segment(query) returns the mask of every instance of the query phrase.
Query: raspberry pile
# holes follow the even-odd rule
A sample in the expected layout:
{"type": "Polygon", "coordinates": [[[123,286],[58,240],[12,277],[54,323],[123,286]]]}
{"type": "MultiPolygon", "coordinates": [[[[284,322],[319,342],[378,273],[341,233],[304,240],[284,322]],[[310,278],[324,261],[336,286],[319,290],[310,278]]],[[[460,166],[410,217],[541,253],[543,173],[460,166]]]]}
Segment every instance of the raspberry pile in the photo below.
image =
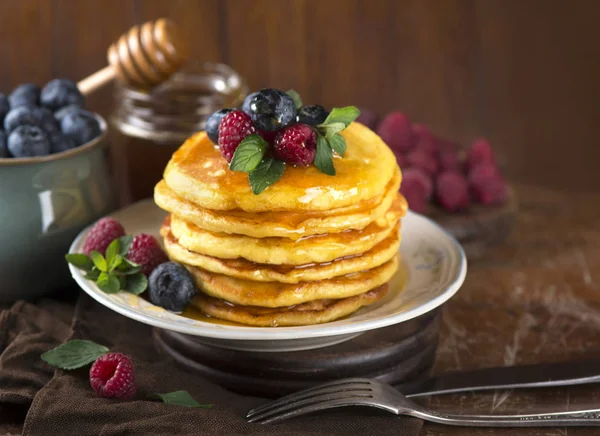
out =
{"type": "Polygon", "coordinates": [[[241,109],[223,109],[212,114],[206,124],[206,131],[209,138],[218,145],[222,155],[228,162],[232,161],[233,156],[241,141],[251,134],[258,134],[269,144],[269,154],[290,165],[301,166],[309,166],[314,162],[317,139],[316,126],[324,122],[329,113],[326,109],[319,105],[299,106],[289,94],[276,89],[267,88],[250,94],[244,101],[241,109]]]}
{"type": "Polygon", "coordinates": [[[400,191],[406,198],[411,209],[417,212],[426,213],[431,203],[437,204],[449,212],[458,212],[466,210],[473,204],[488,205],[498,205],[505,201],[507,194],[506,182],[497,164],[493,149],[486,139],[477,139],[464,151],[457,144],[434,135],[427,126],[420,124],[413,124],[406,115],[400,112],[391,112],[379,122],[375,112],[363,108],[357,121],[361,122],[377,132],[393,151],[403,172],[403,177],[400,191]]]}

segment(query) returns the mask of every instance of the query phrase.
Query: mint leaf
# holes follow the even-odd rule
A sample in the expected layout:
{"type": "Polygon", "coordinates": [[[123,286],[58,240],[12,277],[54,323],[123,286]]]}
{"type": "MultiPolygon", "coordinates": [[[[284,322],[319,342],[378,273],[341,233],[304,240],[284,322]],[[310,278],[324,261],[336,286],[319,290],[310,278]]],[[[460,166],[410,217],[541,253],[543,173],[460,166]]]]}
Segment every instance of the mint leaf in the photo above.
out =
{"type": "Polygon", "coordinates": [[[164,394],[157,393],[152,396],[156,397],[162,400],[166,404],[173,405],[177,405],[189,407],[210,409],[214,405],[210,404],[202,405],[192,398],[190,394],[187,391],[182,390],[164,394]]]}
{"type": "Polygon", "coordinates": [[[114,269],[113,264],[115,260],[115,258],[120,252],[120,243],[119,239],[114,239],[109,245],[106,250],[105,254],[105,258],[108,265],[109,270],[110,270],[114,269]]]}
{"type": "Polygon", "coordinates": [[[120,250],[119,254],[123,257],[125,257],[128,253],[131,244],[134,238],[130,235],[126,235],[119,238],[118,237],[120,244],[120,250]]]}
{"type": "Polygon", "coordinates": [[[298,92],[293,89],[291,89],[285,92],[292,98],[296,109],[302,108],[303,104],[303,103],[301,98],[298,92]]]}
{"type": "Polygon", "coordinates": [[[127,279],[128,278],[124,275],[118,275],[117,277],[119,281],[119,289],[122,290],[126,289],[127,279]]]}
{"type": "Polygon", "coordinates": [[[109,351],[107,347],[88,340],[83,340],[75,339],[67,342],[42,354],[40,359],[53,366],[63,369],[70,370],[82,367],[92,362],[109,351]]]}
{"type": "Polygon", "coordinates": [[[322,124],[318,126],[319,131],[325,135],[328,140],[330,138],[342,131],[346,128],[346,124],[339,122],[334,122],[336,123],[326,124],[322,124]]]}
{"type": "Polygon", "coordinates": [[[249,173],[249,180],[252,190],[255,195],[258,195],[281,178],[285,170],[285,165],[282,161],[276,160],[273,158],[268,158],[262,160],[255,170],[249,173]]]}
{"type": "Polygon", "coordinates": [[[120,283],[118,277],[114,274],[103,272],[101,272],[96,282],[97,286],[104,292],[110,294],[119,292],[120,288],[120,283]]]}
{"type": "Polygon", "coordinates": [[[132,262],[125,258],[122,258],[122,260],[121,264],[117,267],[117,271],[123,274],[128,275],[135,274],[141,270],[141,265],[135,264],[137,263],[132,262]]]}
{"type": "Polygon", "coordinates": [[[101,271],[106,272],[108,271],[108,267],[107,263],[105,259],[100,253],[96,251],[91,251],[90,256],[95,266],[101,271]]]}
{"type": "Polygon", "coordinates": [[[345,153],[346,149],[346,142],[343,136],[339,134],[336,134],[329,138],[328,137],[328,142],[331,147],[339,156],[343,157],[345,153]]]}
{"type": "Polygon", "coordinates": [[[87,273],[84,277],[85,278],[89,280],[96,281],[101,273],[97,268],[94,268],[93,270],[87,273]]]}
{"type": "Polygon", "coordinates": [[[320,134],[318,134],[316,152],[315,156],[314,165],[322,172],[326,174],[331,176],[335,176],[336,172],[333,162],[332,150],[326,138],[320,134]]]}
{"type": "Polygon", "coordinates": [[[133,294],[138,295],[142,293],[146,290],[148,285],[148,281],[146,277],[143,273],[139,272],[132,275],[126,276],[126,283],[123,289],[133,294]]]}
{"type": "Polygon", "coordinates": [[[360,115],[360,110],[354,106],[349,106],[342,108],[333,108],[323,124],[330,124],[339,122],[343,123],[346,127],[360,115]]]}
{"type": "Polygon", "coordinates": [[[94,268],[94,264],[92,260],[86,255],[82,253],[72,253],[65,256],[66,261],[74,266],[78,268],[86,271],[90,271],[94,268]]]}
{"type": "Polygon", "coordinates": [[[243,139],[235,151],[229,168],[233,171],[250,172],[254,170],[260,163],[266,151],[268,144],[263,138],[256,134],[252,134],[243,139]]]}

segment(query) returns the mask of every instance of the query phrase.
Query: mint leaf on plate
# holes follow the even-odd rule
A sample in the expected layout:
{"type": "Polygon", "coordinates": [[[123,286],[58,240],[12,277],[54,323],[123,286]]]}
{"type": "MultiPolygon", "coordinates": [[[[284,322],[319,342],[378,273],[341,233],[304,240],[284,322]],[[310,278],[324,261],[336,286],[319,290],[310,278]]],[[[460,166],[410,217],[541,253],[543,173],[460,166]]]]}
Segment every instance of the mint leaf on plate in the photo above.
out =
{"type": "Polygon", "coordinates": [[[339,156],[343,157],[345,153],[346,149],[346,142],[343,136],[339,134],[336,134],[329,138],[328,137],[328,142],[331,147],[339,156]]]}
{"type": "Polygon", "coordinates": [[[100,253],[96,251],[91,251],[90,256],[94,264],[100,271],[104,272],[108,272],[108,265],[105,258],[100,253]]]}
{"type": "Polygon", "coordinates": [[[162,400],[166,404],[173,405],[177,405],[189,407],[210,409],[214,405],[210,404],[202,405],[195,400],[191,396],[187,391],[182,390],[164,394],[154,394],[154,396],[162,400]]]}
{"type": "Polygon", "coordinates": [[[65,255],[65,258],[68,263],[78,268],[89,272],[93,270],[94,264],[90,257],[82,253],[73,253],[65,255]]]}
{"type": "Polygon", "coordinates": [[[134,238],[130,235],[126,235],[119,238],[118,237],[120,244],[120,253],[119,253],[122,257],[126,257],[128,253],[131,244],[134,238]]]}
{"type": "Polygon", "coordinates": [[[314,165],[322,172],[326,174],[334,177],[336,173],[333,161],[332,149],[328,142],[326,138],[320,134],[318,134],[316,152],[315,156],[314,165]]]}
{"type": "Polygon", "coordinates": [[[88,272],[84,277],[85,278],[92,281],[96,282],[99,277],[101,273],[97,268],[94,268],[94,269],[88,272]]]}
{"type": "Polygon", "coordinates": [[[303,104],[303,103],[301,98],[298,92],[293,89],[291,89],[285,92],[292,98],[296,109],[302,108],[303,104]]]}
{"type": "Polygon", "coordinates": [[[106,347],[88,340],[84,340],[74,339],[46,352],[41,355],[42,360],[53,366],[63,369],[70,370],[82,367],[93,362],[110,350],[106,347]]]}
{"type": "Polygon", "coordinates": [[[120,288],[120,282],[118,277],[114,274],[105,272],[101,272],[96,282],[97,286],[104,292],[110,294],[119,292],[120,288]]]}
{"type": "Polygon", "coordinates": [[[120,252],[120,242],[118,238],[111,242],[107,248],[105,253],[105,257],[109,270],[113,270],[117,265],[113,265],[116,263],[116,257],[120,252]]]}
{"type": "Polygon", "coordinates": [[[271,158],[263,159],[253,171],[249,173],[249,180],[252,190],[255,195],[258,195],[281,178],[285,170],[285,164],[281,161],[271,158]]]}
{"type": "Polygon", "coordinates": [[[148,281],[145,275],[140,272],[134,273],[136,274],[126,276],[126,280],[124,290],[133,294],[138,295],[142,293],[147,289],[148,285],[148,281]]]}
{"type": "Polygon", "coordinates": [[[268,145],[268,144],[263,138],[256,134],[252,134],[243,139],[235,151],[230,166],[230,170],[234,171],[249,172],[253,171],[260,163],[263,158],[268,145]]]}
{"type": "Polygon", "coordinates": [[[354,106],[348,106],[341,108],[333,108],[323,124],[327,124],[338,123],[338,122],[343,123],[346,127],[360,115],[360,110],[354,106]]]}

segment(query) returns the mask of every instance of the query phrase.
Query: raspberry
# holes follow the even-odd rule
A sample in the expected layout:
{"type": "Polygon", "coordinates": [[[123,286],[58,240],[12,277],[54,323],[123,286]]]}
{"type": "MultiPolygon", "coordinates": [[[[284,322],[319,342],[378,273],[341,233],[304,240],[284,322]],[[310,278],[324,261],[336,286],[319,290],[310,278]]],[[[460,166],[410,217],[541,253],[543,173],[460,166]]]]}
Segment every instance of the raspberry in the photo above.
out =
{"type": "Polygon", "coordinates": [[[408,201],[409,206],[413,211],[421,213],[426,212],[428,200],[432,193],[433,189],[433,185],[431,179],[425,173],[418,169],[414,168],[410,168],[402,172],[402,181],[400,191],[408,201]]]}
{"type": "Polygon", "coordinates": [[[469,185],[472,198],[477,202],[486,205],[496,205],[504,202],[507,194],[506,183],[504,179],[495,166],[482,164],[473,169],[469,174],[469,185]]]}
{"type": "Polygon", "coordinates": [[[90,383],[96,393],[102,397],[109,398],[130,399],[134,397],[137,390],[137,386],[135,380],[134,368],[130,358],[120,353],[108,353],[98,358],[93,364],[90,370],[90,383]]]}
{"type": "Polygon", "coordinates": [[[411,130],[412,128],[412,133],[415,144],[415,149],[423,151],[431,155],[438,155],[440,148],[438,139],[432,134],[428,127],[422,124],[413,124],[411,130]]]}
{"type": "Polygon", "coordinates": [[[407,163],[405,155],[399,154],[396,155],[398,166],[402,169],[407,166],[407,163]]]}
{"type": "Polygon", "coordinates": [[[361,123],[372,130],[375,130],[377,126],[378,118],[377,114],[373,110],[366,108],[360,108],[360,114],[356,121],[361,123]]]}
{"type": "Polygon", "coordinates": [[[274,144],[274,153],[277,158],[284,161],[289,164],[303,166],[308,166],[314,161],[317,139],[317,134],[313,128],[304,124],[297,124],[287,127],[280,131],[276,137],[274,144]]]}
{"type": "Polygon", "coordinates": [[[422,150],[414,150],[407,154],[406,157],[407,165],[411,167],[415,167],[420,169],[431,177],[435,176],[439,170],[439,166],[437,161],[435,157],[428,153],[422,150]]]}
{"type": "Polygon", "coordinates": [[[495,159],[493,150],[489,142],[485,139],[479,139],[474,141],[470,147],[467,152],[467,159],[469,170],[481,164],[490,164],[495,165],[495,159]]]}
{"type": "Polygon", "coordinates": [[[458,172],[462,172],[463,166],[459,159],[458,153],[454,151],[450,150],[441,150],[438,156],[438,160],[441,171],[448,171],[450,170],[458,172]]]}
{"type": "Polygon", "coordinates": [[[410,121],[406,115],[400,112],[392,112],[385,117],[379,124],[377,128],[377,133],[390,148],[395,152],[406,152],[414,147],[411,125],[410,121]]]}
{"type": "Polygon", "coordinates": [[[436,183],[436,199],[442,207],[451,212],[463,210],[467,208],[469,204],[469,188],[466,178],[461,174],[455,171],[446,171],[438,176],[436,183]]]}
{"type": "Polygon", "coordinates": [[[112,217],[105,217],[96,222],[88,233],[83,246],[83,252],[88,255],[92,251],[96,251],[102,254],[104,254],[107,248],[113,240],[125,235],[125,231],[122,225],[112,217]]]}
{"type": "Polygon", "coordinates": [[[141,271],[143,273],[147,276],[159,265],[168,261],[168,259],[165,253],[157,241],[153,236],[146,234],[140,234],[134,237],[131,245],[127,254],[127,259],[142,266],[141,271]]]}
{"type": "Polygon", "coordinates": [[[239,110],[234,110],[223,117],[219,125],[219,130],[218,141],[221,153],[229,163],[231,161],[232,157],[240,142],[246,137],[257,132],[249,115],[239,110]]]}

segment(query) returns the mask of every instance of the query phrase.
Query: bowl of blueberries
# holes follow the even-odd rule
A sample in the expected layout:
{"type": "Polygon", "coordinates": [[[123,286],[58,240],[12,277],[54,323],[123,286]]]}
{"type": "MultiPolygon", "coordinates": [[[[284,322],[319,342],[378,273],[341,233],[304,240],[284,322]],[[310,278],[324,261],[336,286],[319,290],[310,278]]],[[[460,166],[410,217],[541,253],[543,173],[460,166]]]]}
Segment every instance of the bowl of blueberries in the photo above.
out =
{"type": "Polygon", "coordinates": [[[68,270],[65,266],[64,257],[73,238],[85,227],[114,208],[114,195],[108,167],[108,125],[102,117],[85,109],[84,98],[73,81],[66,79],[54,79],[42,87],[32,84],[22,84],[6,95],[0,92],[0,248],[0,304],[20,299],[33,299],[58,290],[70,284],[68,270]]]}

